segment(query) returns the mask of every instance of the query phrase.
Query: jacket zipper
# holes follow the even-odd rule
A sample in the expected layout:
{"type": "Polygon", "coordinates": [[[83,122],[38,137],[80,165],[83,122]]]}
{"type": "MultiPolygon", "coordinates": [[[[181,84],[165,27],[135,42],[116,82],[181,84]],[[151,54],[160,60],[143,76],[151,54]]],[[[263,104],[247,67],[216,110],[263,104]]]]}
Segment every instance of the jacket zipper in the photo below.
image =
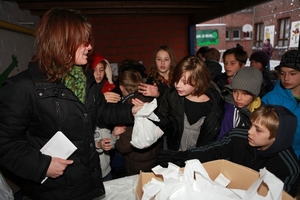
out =
{"type": "Polygon", "coordinates": [[[60,113],[60,105],[58,101],[54,102],[56,103],[56,108],[57,116],[57,120],[58,130],[61,130],[61,126],[60,113]]]}

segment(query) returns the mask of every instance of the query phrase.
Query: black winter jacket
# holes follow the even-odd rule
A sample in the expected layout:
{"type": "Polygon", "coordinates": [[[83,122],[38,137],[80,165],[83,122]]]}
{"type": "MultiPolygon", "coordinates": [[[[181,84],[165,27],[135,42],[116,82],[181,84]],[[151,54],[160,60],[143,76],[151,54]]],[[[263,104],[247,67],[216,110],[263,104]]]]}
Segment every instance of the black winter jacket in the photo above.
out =
{"type": "Polygon", "coordinates": [[[0,164],[10,170],[17,175],[31,181],[29,188],[34,199],[41,199],[45,200],[50,199],[61,200],[65,199],[80,200],[90,200],[105,194],[99,162],[99,157],[95,149],[94,135],[95,123],[99,120],[104,120],[105,123],[133,123],[133,118],[131,111],[132,105],[111,104],[107,104],[95,81],[92,70],[86,71],[87,83],[85,104],[82,103],[72,91],[60,83],[50,83],[45,81],[47,77],[39,72],[37,63],[31,63],[28,69],[6,80],[1,91],[0,96],[0,164]],[[49,177],[43,184],[39,184],[45,176],[51,160],[51,157],[40,153],[41,147],[59,130],[63,132],[74,145],[78,148],[70,157],[74,162],[66,168],[63,175],[54,179],[49,177]]]}
{"type": "MultiPolygon", "coordinates": [[[[150,146],[146,148],[142,149],[134,148],[136,147],[132,146],[130,142],[132,137],[133,126],[134,124],[129,125],[129,123],[126,127],[126,131],[120,135],[120,137],[116,142],[116,147],[119,152],[124,156],[124,163],[126,171],[126,175],[131,175],[138,174],[141,172],[139,171],[147,172],[151,172],[151,169],[156,166],[156,158],[158,150],[162,150],[162,138],[161,138],[156,142],[150,146]]],[[[126,101],[123,103],[128,104],[132,104],[131,101],[133,98],[137,98],[144,102],[150,102],[152,98],[150,97],[146,97],[141,94],[136,92],[137,93],[131,93],[133,94],[127,96],[126,101]]]]}
{"type": "MultiPolygon", "coordinates": [[[[184,127],[184,98],[186,97],[179,96],[174,86],[169,89],[171,90],[167,90],[160,101],[158,108],[155,111],[156,115],[160,118],[159,126],[167,136],[168,149],[177,151],[179,149],[184,127]]],[[[197,141],[196,146],[204,145],[216,140],[219,133],[223,117],[223,100],[218,90],[213,85],[204,93],[212,100],[212,108],[210,112],[206,117],[201,127],[200,134],[197,141]]]]}

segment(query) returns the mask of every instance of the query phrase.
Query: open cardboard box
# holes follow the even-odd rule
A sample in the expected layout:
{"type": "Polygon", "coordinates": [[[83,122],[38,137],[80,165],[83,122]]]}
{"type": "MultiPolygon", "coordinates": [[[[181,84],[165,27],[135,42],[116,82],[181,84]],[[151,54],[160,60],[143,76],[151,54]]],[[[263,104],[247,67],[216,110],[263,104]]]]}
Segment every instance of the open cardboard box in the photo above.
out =
{"type": "MultiPolygon", "coordinates": [[[[227,187],[229,188],[242,189],[247,190],[251,186],[253,182],[259,178],[259,172],[256,171],[244,166],[225,160],[217,160],[203,163],[202,164],[212,180],[216,180],[215,179],[221,172],[226,178],[231,181],[227,187]]],[[[143,193],[143,188],[142,190],[143,185],[149,182],[153,178],[159,180],[163,180],[162,176],[149,172],[148,173],[140,172],[138,183],[135,191],[138,199],[141,200],[143,193]]],[[[258,190],[258,194],[263,195],[261,196],[266,196],[268,191],[267,185],[263,183],[258,190]]],[[[293,200],[295,199],[283,190],[282,196],[282,200],[293,200]]]]}

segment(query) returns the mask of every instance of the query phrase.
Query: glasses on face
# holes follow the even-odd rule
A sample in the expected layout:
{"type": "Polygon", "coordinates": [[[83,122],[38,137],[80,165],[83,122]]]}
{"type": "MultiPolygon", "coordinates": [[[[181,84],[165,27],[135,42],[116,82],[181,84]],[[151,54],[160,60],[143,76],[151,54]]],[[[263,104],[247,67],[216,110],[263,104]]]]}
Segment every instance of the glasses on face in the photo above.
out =
{"type": "Polygon", "coordinates": [[[90,45],[93,45],[91,44],[92,40],[91,36],[89,36],[87,40],[83,42],[83,45],[87,47],[90,45]]]}
{"type": "Polygon", "coordinates": [[[86,47],[87,47],[92,44],[88,41],[86,41],[82,43],[84,44],[83,45],[86,47]]]}

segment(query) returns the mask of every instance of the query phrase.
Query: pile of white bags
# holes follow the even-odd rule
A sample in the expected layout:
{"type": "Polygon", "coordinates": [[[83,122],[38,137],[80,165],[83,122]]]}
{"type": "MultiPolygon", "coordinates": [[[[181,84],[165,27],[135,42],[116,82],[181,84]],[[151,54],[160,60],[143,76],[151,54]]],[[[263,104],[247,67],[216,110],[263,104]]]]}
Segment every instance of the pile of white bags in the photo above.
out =
{"type": "Polygon", "coordinates": [[[231,182],[221,173],[213,182],[210,178],[206,170],[197,159],[186,161],[186,165],[183,171],[177,166],[171,163],[170,162],[168,168],[162,168],[161,166],[157,166],[151,170],[157,175],[163,175],[163,181],[159,181],[153,178],[152,180],[143,186],[144,193],[141,200],[167,200],[165,199],[174,200],[180,200],[184,199],[193,200],[225,200],[229,199],[234,200],[258,200],[262,199],[267,200],[278,200],[282,199],[283,186],[283,182],[274,175],[265,169],[266,168],[260,170],[260,178],[255,181],[247,190],[237,189],[232,189],[225,187],[231,182]],[[269,190],[267,196],[263,197],[258,194],[257,190],[263,181],[268,185],[269,190]]]}

